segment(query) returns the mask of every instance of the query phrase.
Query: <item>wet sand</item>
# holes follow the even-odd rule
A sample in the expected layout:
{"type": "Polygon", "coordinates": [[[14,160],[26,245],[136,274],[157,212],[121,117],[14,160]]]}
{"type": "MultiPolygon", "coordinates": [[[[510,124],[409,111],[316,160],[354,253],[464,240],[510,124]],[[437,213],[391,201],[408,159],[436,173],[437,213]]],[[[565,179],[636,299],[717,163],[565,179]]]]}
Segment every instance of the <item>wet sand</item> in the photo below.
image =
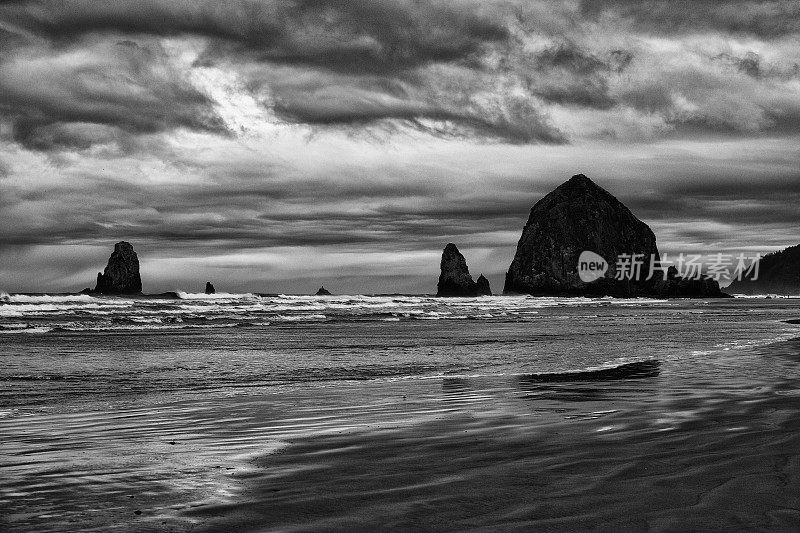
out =
{"type": "Polygon", "coordinates": [[[432,530],[642,531],[733,530],[797,531],[800,527],[800,395],[797,378],[787,376],[800,357],[791,353],[773,358],[775,372],[736,391],[712,382],[684,382],[667,374],[612,380],[539,382],[524,376],[498,378],[450,378],[387,383],[352,383],[347,386],[306,388],[268,395],[163,406],[160,413],[133,408],[113,413],[76,414],[71,421],[59,420],[70,432],[50,435],[48,418],[21,419],[10,431],[23,436],[27,450],[13,467],[30,470],[37,496],[6,509],[7,531],[26,531],[184,531],[432,530]]]}
{"type": "Polygon", "coordinates": [[[800,390],[796,364],[800,361],[800,344],[797,340],[759,350],[755,356],[774,365],[766,375],[753,376],[750,385],[730,389],[726,383],[652,375],[620,380],[580,380],[550,383],[519,376],[509,389],[489,389],[468,379],[443,380],[442,391],[458,408],[426,413],[434,418],[395,427],[368,427],[299,438],[275,453],[252,459],[253,470],[243,477],[241,492],[229,502],[203,505],[183,513],[201,530],[272,531],[376,530],[386,528],[405,530],[669,531],[800,530],[800,390]]]}
{"type": "MultiPolygon", "coordinates": [[[[460,413],[405,428],[348,432],[300,439],[277,453],[254,460],[255,469],[243,480],[242,492],[230,503],[205,505],[187,512],[201,530],[261,531],[266,530],[345,530],[394,528],[412,530],[660,531],[735,530],[800,531],[800,413],[795,390],[775,390],[774,396],[757,400],[708,398],[699,406],[696,398],[673,398],[659,409],[673,420],[658,421],[652,405],[610,405],[601,398],[588,401],[572,416],[502,415],[460,413]],[[617,407],[616,413],[601,410],[617,407]]],[[[590,396],[597,392],[577,386],[569,393],[590,396]]]]}

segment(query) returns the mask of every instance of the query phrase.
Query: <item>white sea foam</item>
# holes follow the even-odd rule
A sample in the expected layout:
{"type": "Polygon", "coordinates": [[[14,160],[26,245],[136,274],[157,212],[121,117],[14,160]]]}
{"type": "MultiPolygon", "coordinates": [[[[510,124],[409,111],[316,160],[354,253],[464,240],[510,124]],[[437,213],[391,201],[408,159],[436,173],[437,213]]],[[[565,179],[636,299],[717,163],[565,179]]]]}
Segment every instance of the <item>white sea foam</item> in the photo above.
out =
{"type": "MultiPolygon", "coordinates": [[[[327,308],[332,308],[332,307],[319,304],[312,305],[264,305],[263,308],[264,310],[273,312],[294,311],[313,311],[324,310],[327,308]]],[[[352,309],[352,306],[348,307],[352,309]]]]}
{"type": "Polygon", "coordinates": [[[767,294],[748,295],[744,294],[732,294],[733,298],[752,299],[770,299],[793,298],[799,298],[800,295],[786,295],[780,294],[771,293],[767,294]]]}
{"type": "Polygon", "coordinates": [[[43,303],[41,304],[13,304],[0,307],[0,316],[12,317],[36,315],[74,312],[75,310],[100,309],[100,304],[81,304],[77,303],[57,304],[43,303]]]}
{"type": "MultiPolygon", "coordinates": [[[[562,307],[574,308],[621,307],[661,305],[674,305],[663,300],[645,299],[617,299],[503,296],[468,298],[438,298],[430,296],[370,296],[348,295],[326,297],[285,295],[273,296],[260,296],[250,293],[237,294],[219,293],[212,295],[179,292],[180,299],[130,299],[95,297],[88,295],[11,295],[1,293],[5,303],[0,304],[0,318],[10,321],[34,317],[40,325],[44,319],[59,326],[66,321],[86,322],[96,326],[97,318],[126,319],[142,325],[175,322],[180,317],[189,322],[206,319],[216,321],[229,320],[235,323],[251,323],[257,321],[301,321],[356,317],[382,320],[388,316],[434,320],[447,319],[454,320],[510,317],[516,319],[529,320],[547,308],[562,307]]],[[[562,318],[569,320],[571,315],[562,318]]]]}
{"type": "Polygon", "coordinates": [[[181,291],[175,291],[181,300],[228,300],[257,299],[261,297],[251,293],[217,293],[213,294],[197,293],[189,293],[181,291]]]}
{"type": "Polygon", "coordinates": [[[10,303],[29,303],[33,304],[40,303],[80,302],[95,302],[98,300],[90,295],[82,294],[48,295],[47,294],[37,295],[14,294],[10,295],[6,293],[0,293],[0,300],[10,303]]]}
{"type": "Polygon", "coordinates": [[[690,353],[695,356],[709,355],[722,352],[744,350],[748,350],[761,347],[780,342],[791,340],[797,336],[797,331],[790,330],[786,330],[776,335],[753,339],[745,339],[716,344],[709,349],[701,350],[695,350],[690,353]]]}
{"type": "Polygon", "coordinates": [[[0,334],[40,334],[50,332],[54,328],[48,327],[23,327],[25,328],[9,329],[0,329],[0,334]]]}
{"type": "Polygon", "coordinates": [[[127,331],[149,331],[172,330],[201,329],[224,329],[236,327],[236,323],[229,323],[227,324],[135,324],[127,325],[123,324],[119,325],[89,325],[61,326],[60,329],[73,332],[104,332],[127,331]]]}
{"type": "Polygon", "coordinates": [[[653,359],[644,359],[639,356],[621,356],[619,357],[605,361],[597,365],[586,367],[581,369],[577,369],[577,371],[595,371],[612,369],[631,364],[645,362],[655,360],[653,359]]]}
{"type": "Polygon", "coordinates": [[[283,321],[293,321],[316,320],[323,320],[327,319],[327,316],[322,314],[311,314],[307,315],[278,315],[276,318],[283,321]]]}
{"type": "Polygon", "coordinates": [[[131,321],[139,323],[162,323],[162,319],[157,317],[143,316],[134,316],[129,318],[131,321]]]}

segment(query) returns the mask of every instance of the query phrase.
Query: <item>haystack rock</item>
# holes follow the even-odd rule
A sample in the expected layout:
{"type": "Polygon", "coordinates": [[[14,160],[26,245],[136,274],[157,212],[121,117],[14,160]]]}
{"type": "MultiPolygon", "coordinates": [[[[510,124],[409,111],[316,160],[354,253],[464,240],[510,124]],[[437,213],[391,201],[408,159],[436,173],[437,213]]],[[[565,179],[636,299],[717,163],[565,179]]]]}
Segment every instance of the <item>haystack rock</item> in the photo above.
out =
{"type": "Polygon", "coordinates": [[[325,286],[321,286],[319,290],[317,291],[315,295],[318,296],[330,296],[332,295],[328,290],[323,287],[325,286]]]}
{"type": "Polygon", "coordinates": [[[459,251],[455,244],[449,242],[444,249],[442,255],[440,267],[441,271],[437,286],[437,296],[454,297],[472,297],[478,294],[477,285],[470,274],[464,257],[459,251]]]}
{"type": "Polygon", "coordinates": [[[215,294],[215,289],[214,285],[210,282],[207,282],[205,288],[205,294],[215,294]]]}
{"type": "Polygon", "coordinates": [[[115,244],[114,250],[103,273],[98,273],[96,286],[94,292],[101,294],[118,295],[129,295],[140,294],[142,290],[142,284],[139,271],[139,263],[137,255],[130,243],[123,241],[115,244]]]}
{"type": "Polygon", "coordinates": [[[661,269],[650,276],[651,261],[661,266],[655,236],[651,229],[618,200],[583,174],[578,174],[534,204],[519,241],[515,256],[506,275],[504,293],[515,293],[539,295],[606,295],[623,297],[642,296],[685,297],[725,297],[716,281],[709,279],[685,279],[678,277],[676,269],[670,269],[665,280],[661,269]],[[637,254],[641,262],[638,270],[629,268],[623,279],[617,279],[617,258],[637,254]],[[593,258],[590,271],[579,272],[579,256],[593,258]]]}
{"type": "Polygon", "coordinates": [[[487,278],[486,279],[482,273],[476,281],[476,288],[477,296],[491,296],[492,294],[489,282],[487,278]]]}

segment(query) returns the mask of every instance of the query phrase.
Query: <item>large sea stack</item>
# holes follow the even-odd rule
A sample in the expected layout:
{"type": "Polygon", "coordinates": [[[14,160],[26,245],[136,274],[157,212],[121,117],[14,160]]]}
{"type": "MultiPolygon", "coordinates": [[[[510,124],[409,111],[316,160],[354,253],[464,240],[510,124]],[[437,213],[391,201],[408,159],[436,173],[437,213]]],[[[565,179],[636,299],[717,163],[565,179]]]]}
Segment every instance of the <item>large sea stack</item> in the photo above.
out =
{"type": "Polygon", "coordinates": [[[748,272],[744,272],[741,280],[735,280],[726,289],[728,293],[753,295],[764,294],[793,295],[800,295],[800,244],[765,256],[759,260],[757,270],[753,269],[748,272]]]}
{"type": "Polygon", "coordinates": [[[623,297],[642,296],[687,297],[716,297],[723,296],[716,281],[709,279],[692,280],[680,278],[675,269],[669,270],[667,280],[660,270],[650,277],[651,261],[659,262],[660,258],[653,231],[616,198],[584,175],[579,173],[540,200],[533,207],[518,244],[515,256],[506,275],[504,293],[514,293],[540,295],[606,295],[623,297]],[[579,258],[583,252],[592,252],[607,262],[607,270],[592,280],[584,281],[578,271],[579,258]],[[638,274],[617,280],[617,257],[634,255],[641,261],[638,274]]]}
{"type": "Polygon", "coordinates": [[[137,255],[130,243],[123,241],[116,244],[113,252],[103,273],[98,273],[96,286],[94,292],[101,294],[116,295],[129,295],[142,294],[142,284],[139,271],[139,263],[137,255]]]}
{"type": "MultiPolygon", "coordinates": [[[[460,252],[455,244],[449,242],[443,250],[440,266],[440,274],[437,286],[437,296],[444,297],[473,297],[478,295],[478,287],[470,274],[464,257],[460,252]]],[[[488,280],[486,284],[488,288],[488,280]]]]}

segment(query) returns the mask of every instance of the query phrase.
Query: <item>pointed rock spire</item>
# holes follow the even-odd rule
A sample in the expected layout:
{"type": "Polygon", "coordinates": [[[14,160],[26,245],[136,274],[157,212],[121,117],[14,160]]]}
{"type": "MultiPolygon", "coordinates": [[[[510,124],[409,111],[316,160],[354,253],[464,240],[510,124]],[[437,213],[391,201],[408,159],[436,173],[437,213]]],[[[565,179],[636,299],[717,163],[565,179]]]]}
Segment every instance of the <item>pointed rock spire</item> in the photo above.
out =
{"type": "Polygon", "coordinates": [[[491,296],[492,294],[490,286],[488,279],[481,274],[476,282],[476,290],[477,296],[491,296]]]}
{"type": "Polygon", "coordinates": [[[140,278],[138,257],[131,244],[122,240],[116,244],[113,252],[103,273],[98,273],[96,286],[94,292],[101,294],[115,295],[114,294],[126,295],[142,294],[142,283],[140,278]]]}
{"type": "Polygon", "coordinates": [[[455,244],[449,242],[443,251],[440,266],[441,270],[437,287],[437,296],[467,297],[477,295],[476,284],[470,274],[464,257],[460,252],[455,244]]]}

